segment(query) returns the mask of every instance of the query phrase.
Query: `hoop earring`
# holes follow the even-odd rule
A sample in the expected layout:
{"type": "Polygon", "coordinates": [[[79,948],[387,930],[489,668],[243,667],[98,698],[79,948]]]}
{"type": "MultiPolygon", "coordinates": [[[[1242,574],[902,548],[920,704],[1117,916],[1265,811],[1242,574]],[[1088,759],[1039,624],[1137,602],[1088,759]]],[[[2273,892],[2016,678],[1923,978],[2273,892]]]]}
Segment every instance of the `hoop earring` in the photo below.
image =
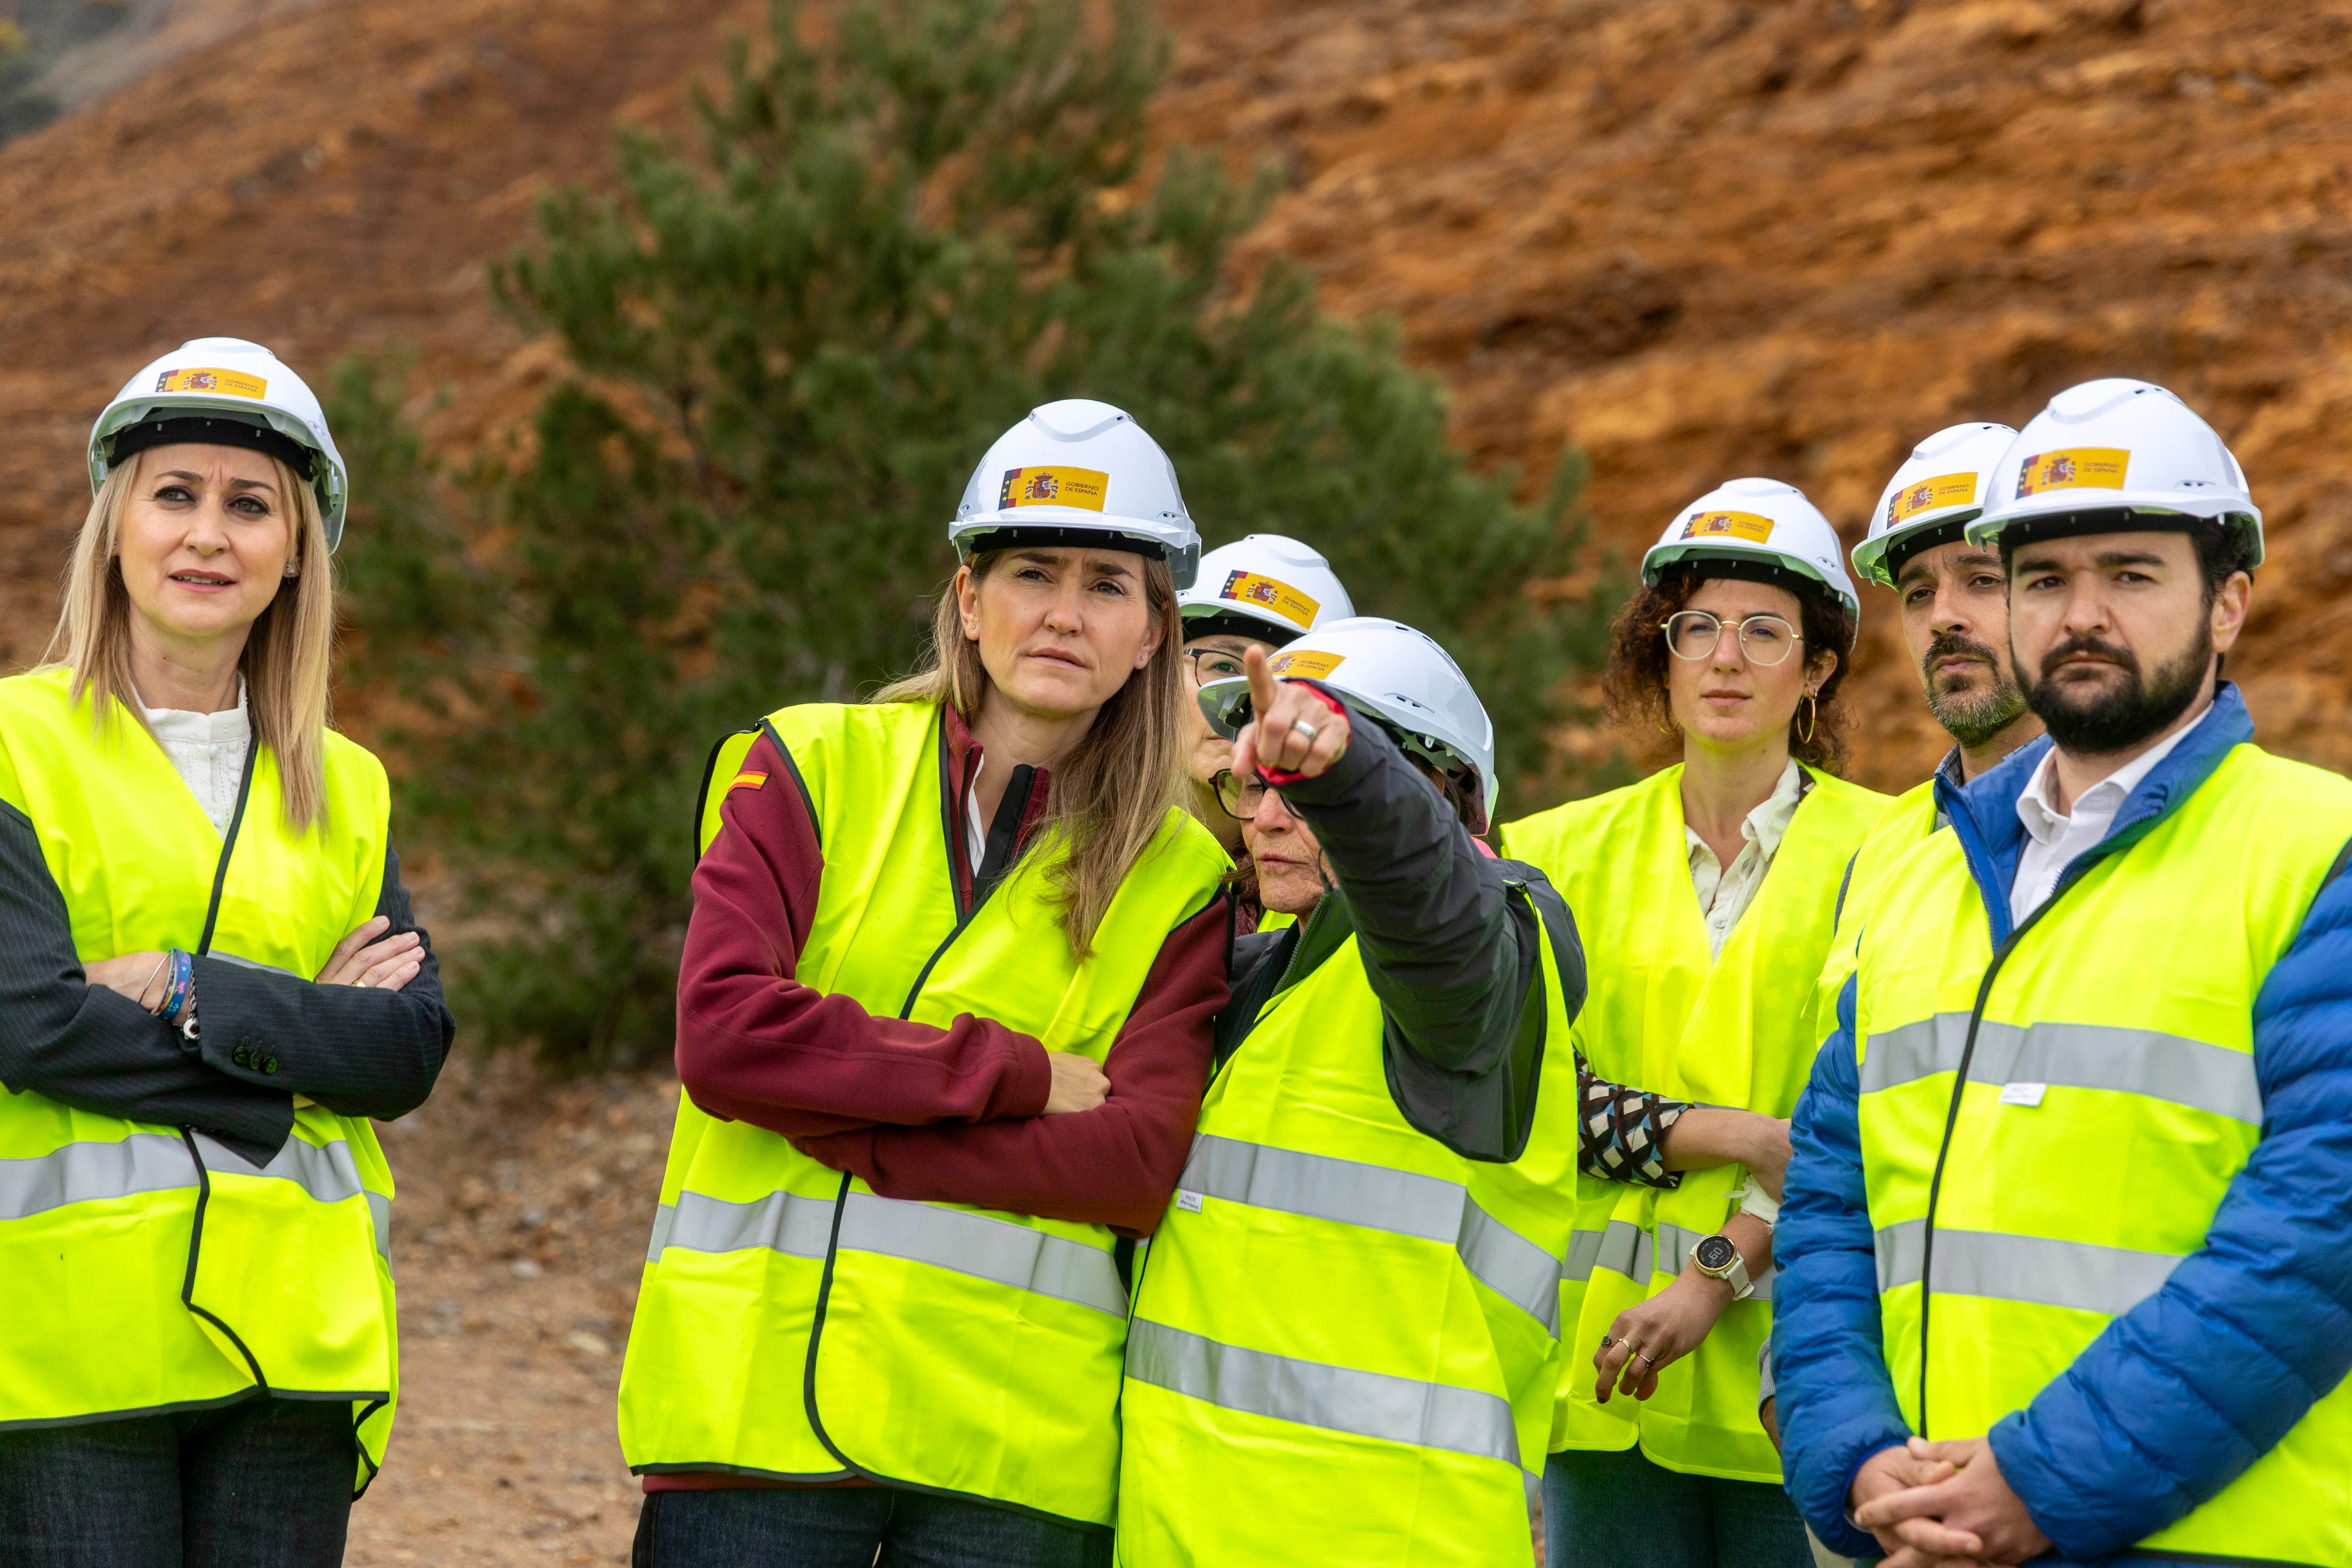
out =
{"type": "Polygon", "coordinates": [[[1811,744],[1813,739],[1818,713],[1818,700],[1813,693],[1808,692],[1805,698],[1808,708],[1806,723],[1800,744],[1811,744]]]}

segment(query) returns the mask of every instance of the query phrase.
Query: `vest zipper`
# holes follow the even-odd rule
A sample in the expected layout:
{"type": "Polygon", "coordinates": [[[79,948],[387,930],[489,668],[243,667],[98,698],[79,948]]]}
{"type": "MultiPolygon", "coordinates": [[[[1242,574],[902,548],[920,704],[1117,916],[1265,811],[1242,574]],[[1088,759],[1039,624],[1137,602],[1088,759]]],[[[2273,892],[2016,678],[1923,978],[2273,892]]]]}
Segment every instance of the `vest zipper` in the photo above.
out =
{"type": "MultiPolygon", "coordinates": [[[[1099,1527],[1020,1505],[1009,1504],[975,1493],[966,1493],[890,1477],[864,1466],[846,1454],[834,1440],[822,1419],[816,1390],[818,1359],[839,1250],[839,1234],[856,1177],[845,1171],[836,1194],[835,1210],[823,1266],[803,1368],[803,1412],[819,1444],[852,1475],[892,1488],[1004,1509],[1092,1533],[1099,1533],[1099,1527]]],[[[927,960],[898,1016],[908,1018],[932,969],[1007,877],[1001,876],[986,889],[978,889],[970,909],[961,913],[955,926],[927,960]]],[[[947,756],[942,731],[943,832],[950,862],[951,894],[958,889],[955,856],[964,853],[959,839],[961,826],[961,794],[946,789],[947,756]]]]}
{"type": "Polygon", "coordinates": [[[1928,1333],[1933,1292],[1931,1285],[1936,1213],[1940,1194],[1940,1184],[1954,1135],[1980,1026],[1991,989],[2009,955],[2060,900],[2109,856],[2100,855],[2085,863],[2075,875],[2064,876],[2041,905],[2035,908],[1997,949],[1989,963],[1974,1003],[1948,1110],[1947,1121],[1932,1174],[1923,1237],[1921,1287],[1919,1436],[1927,1437],[1927,1393],[1929,1378],[1928,1333]]]}
{"type": "MultiPolygon", "coordinates": [[[[179,1131],[196,1173],[198,1192],[193,1217],[182,1299],[184,1309],[215,1327],[230,1341],[247,1364],[258,1392],[266,1398],[271,1391],[265,1373],[247,1343],[226,1321],[194,1300],[194,1293],[199,1271],[205,1223],[211,1195],[209,1174],[194,1140],[195,1129],[184,1123],[179,1131]]],[[[207,955],[225,890],[226,880],[248,802],[259,747],[248,718],[248,744],[236,799],[216,865],[204,924],[195,951],[196,955],[207,955]]]]}

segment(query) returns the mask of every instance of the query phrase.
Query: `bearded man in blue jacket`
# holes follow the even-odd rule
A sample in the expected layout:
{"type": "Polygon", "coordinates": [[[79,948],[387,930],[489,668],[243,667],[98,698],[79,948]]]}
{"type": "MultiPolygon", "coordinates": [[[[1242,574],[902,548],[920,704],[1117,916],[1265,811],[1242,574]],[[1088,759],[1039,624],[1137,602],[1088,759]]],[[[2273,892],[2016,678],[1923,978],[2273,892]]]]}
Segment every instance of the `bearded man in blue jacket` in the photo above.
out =
{"type": "Polygon", "coordinates": [[[1778,1236],[1774,1358],[1789,1489],[1828,1545],[1900,1568],[2029,1562],[2352,1564],[2352,783],[2264,753],[2220,662],[2243,629],[2263,537],[2242,470],[2209,426],[2161,387],[2110,379],[2063,392],[2011,446],[1971,541],[1998,541],[2009,573],[2014,663],[2049,733],[1963,789],[1937,783],[1949,822],[1891,872],[1798,1116],[1778,1236]]]}

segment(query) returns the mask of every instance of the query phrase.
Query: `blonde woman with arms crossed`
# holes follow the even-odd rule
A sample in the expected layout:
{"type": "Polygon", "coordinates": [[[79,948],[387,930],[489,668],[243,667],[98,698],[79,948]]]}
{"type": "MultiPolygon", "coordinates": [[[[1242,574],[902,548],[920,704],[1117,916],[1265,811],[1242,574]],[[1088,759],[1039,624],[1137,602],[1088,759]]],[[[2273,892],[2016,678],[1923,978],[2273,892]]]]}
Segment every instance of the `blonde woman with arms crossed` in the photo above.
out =
{"type": "Polygon", "coordinates": [[[268,350],[235,339],[200,339],[143,369],[103,413],[89,442],[95,498],[78,542],[49,664],[0,683],[0,1270],[12,1305],[0,1319],[0,1540],[25,1568],[339,1563],[351,1502],[382,1463],[398,1384],[388,1230],[394,1186],[369,1121],[405,1115],[427,1096],[453,1037],[427,936],[414,925],[389,839],[386,779],[377,760],[327,725],[334,591],[329,559],[344,519],[345,476],[314,396],[268,350]]]}

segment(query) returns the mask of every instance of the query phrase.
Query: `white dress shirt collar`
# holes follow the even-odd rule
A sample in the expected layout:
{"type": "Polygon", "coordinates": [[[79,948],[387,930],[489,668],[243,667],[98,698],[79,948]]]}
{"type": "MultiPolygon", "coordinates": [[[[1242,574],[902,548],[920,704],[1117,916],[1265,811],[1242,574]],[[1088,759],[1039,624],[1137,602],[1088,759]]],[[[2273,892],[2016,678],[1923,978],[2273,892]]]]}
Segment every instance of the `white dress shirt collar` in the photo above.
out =
{"type": "Polygon", "coordinates": [[[2188,721],[2126,764],[2080,792],[2069,813],[2060,814],[2051,804],[2055,786],[2056,747],[2046,753],[2017,799],[2015,810],[2027,833],[2011,892],[2012,923],[2020,923],[2050,896],[2068,864],[2105,838],[2119,810],[2138,784],[2197,728],[2210,710],[2210,703],[2188,721]]]}

